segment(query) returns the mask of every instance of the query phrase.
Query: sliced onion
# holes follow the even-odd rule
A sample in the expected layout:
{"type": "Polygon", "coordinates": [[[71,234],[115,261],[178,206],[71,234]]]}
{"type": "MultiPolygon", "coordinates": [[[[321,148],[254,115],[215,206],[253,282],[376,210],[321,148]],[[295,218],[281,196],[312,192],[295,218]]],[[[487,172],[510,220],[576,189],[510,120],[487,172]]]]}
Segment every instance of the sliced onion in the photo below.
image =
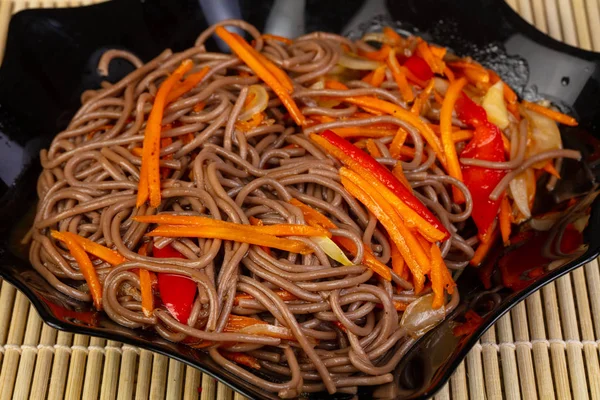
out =
{"type": "Polygon", "coordinates": [[[434,294],[430,293],[410,303],[406,309],[401,319],[400,326],[406,329],[409,335],[414,336],[420,336],[425,333],[445,318],[445,307],[441,307],[437,309],[432,309],[433,295],[434,294]]]}
{"type": "Polygon", "coordinates": [[[509,124],[508,111],[504,99],[504,89],[502,80],[497,82],[497,83],[490,87],[484,96],[482,103],[482,106],[486,111],[487,116],[490,121],[501,129],[505,129],[509,124]]]}
{"type": "Polygon", "coordinates": [[[581,233],[583,233],[589,222],[590,215],[584,215],[576,220],[572,223],[574,228],[581,233]]]}
{"type": "Polygon", "coordinates": [[[547,231],[551,229],[559,218],[564,214],[561,212],[555,211],[551,212],[532,218],[529,222],[529,226],[537,231],[547,231]]]}
{"type": "Polygon", "coordinates": [[[435,77],[434,80],[434,88],[440,95],[445,96],[446,93],[449,86],[449,82],[446,80],[441,78],[435,77]]]}
{"type": "Polygon", "coordinates": [[[367,42],[371,42],[386,43],[389,41],[387,37],[381,32],[370,32],[366,34],[362,37],[362,41],[367,42]]]}
{"type": "Polygon", "coordinates": [[[518,209],[527,219],[531,217],[531,212],[529,202],[531,195],[528,189],[530,187],[535,187],[535,178],[533,170],[530,168],[520,174],[511,181],[509,185],[512,197],[518,209]]]}
{"type": "Polygon", "coordinates": [[[311,89],[317,90],[321,90],[325,89],[325,81],[322,79],[320,79],[311,85],[310,86],[311,89]]]}
{"type": "Polygon", "coordinates": [[[339,57],[338,64],[344,67],[355,70],[374,70],[382,64],[380,62],[344,53],[339,57]]]}
{"type": "Polygon", "coordinates": [[[276,338],[287,340],[296,340],[290,329],[284,327],[276,326],[268,324],[256,324],[249,326],[243,328],[238,331],[240,333],[252,335],[266,336],[276,338]]]}
{"type": "Polygon", "coordinates": [[[269,98],[268,94],[266,90],[263,86],[259,85],[250,85],[248,92],[248,96],[252,96],[252,100],[250,102],[239,115],[238,119],[242,121],[246,121],[252,118],[252,116],[263,111],[267,108],[269,98]]]}
{"type": "MultiPolygon", "coordinates": [[[[549,118],[543,115],[527,109],[522,109],[521,111],[525,116],[529,122],[529,126],[531,130],[527,147],[526,156],[529,157],[545,151],[560,149],[562,148],[562,142],[559,129],[557,123],[549,118]]],[[[534,168],[542,168],[548,161],[543,161],[533,165],[534,168]]]]}
{"type": "Polygon", "coordinates": [[[354,265],[347,257],[344,252],[340,249],[338,245],[329,238],[327,237],[312,237],[311,239],[322,249],[324,253],[334,260],[345,266],[354,265]]]}

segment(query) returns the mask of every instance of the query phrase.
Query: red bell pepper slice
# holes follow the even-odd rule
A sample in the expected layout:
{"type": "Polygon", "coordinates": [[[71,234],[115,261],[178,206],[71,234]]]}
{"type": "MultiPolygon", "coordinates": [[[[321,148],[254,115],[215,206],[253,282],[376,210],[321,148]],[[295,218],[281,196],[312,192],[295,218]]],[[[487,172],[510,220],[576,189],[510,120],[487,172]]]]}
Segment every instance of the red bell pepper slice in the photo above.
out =
{"type": "MultiPolygon", "coordinates": [[[[455,108],[459,119],[475,128],[473,138],[467,145],[460,156],[466,158],[470,158],[498,162],[506,161],[501,133],[498,127],[488,121],[485,109],[475,103],[463,93],[457,101],[455,108]]],[[[473,204],[472,217],[478,229],[480,236],[486,236],[498,213],[502,198],[495,201],[489,199],[490,194],[506,174],[507,171],[473,166],[461,165],[463,181],[471,193],[473,204]]]]}
{"type": "Polygon", "coordinates": [[[412,55],[412,56],[408,58],[404,64],[404,66],[410,70],[416,77],[424,81],[428,81],[435,75],[425,60],[420,57],[416,55],[412,55]]]}
{"type": "MultiPolygon", "coordinates": [[[[169,312],[180,322],[185,324],[190,316],[197,290],[197,284],[188,278],[179,275],[163,273],[158,273],[158,287],[160,296],[163,303],[169,312]]],[[[153,256],[157,258],[187,258],[171,246],[167,245],[161,249],[153,246],[153,256]]]]}
{"type": "Polygon", "coordinates": [[[438,219],[433,214],[410,190],[406,188],[395,175],[371,156],[356,146],[336,134],[330,130],[325,130],[320,136],[327,140],[331,144],[339,149],[353,161],[372,174],[405,203],[422,217],[446,235],[445,241],[450,236],[448,231],[438,219]]]}

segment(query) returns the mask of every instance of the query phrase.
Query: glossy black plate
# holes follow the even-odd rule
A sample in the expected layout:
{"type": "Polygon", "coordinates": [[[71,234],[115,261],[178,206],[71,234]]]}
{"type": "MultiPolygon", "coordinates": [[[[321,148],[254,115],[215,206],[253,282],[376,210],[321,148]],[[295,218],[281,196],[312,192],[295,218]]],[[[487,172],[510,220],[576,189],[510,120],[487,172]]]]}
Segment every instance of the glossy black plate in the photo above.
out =
{"type": "MultiPolygon", "coordinates": [[[[385,387],[365,389],[361,397],[427,398],[441,387],[483,332],[520,300],[547,283],[596,257],[600,251],[600,204],[593,199],[600,170],[600,55],[576,49],[550,39],[525,22],[501,0],[397,0],[387,2],[384,16],[359,24],[349,34],[354,35],[383,23],[395,23],[398,28],[417,33],[462,55],[469,55],[497,71],[522,96],[530,100],[546,98],[578,118],[580,126],[563,130],[564,147],[579,149],[584,156],[583,162],[565,162],[561,172],[563,177],[554,192],[540,195],[537,208],[547,210],[564,210],[564,216],[545,234],[526,238],[508,251],[498,250],[494,259],[482,269],[467,268],[457,283],[462,297],[460,306],[447,320],[423,337],[398,366],[394,383],[385,387]],[[590,214],[589,223],[582,236],[583,245],[566,253],[552,244],[555,239],[562,240],[572,218],[590,214]],[[464,320],[464,311],[474,309],[484,318],[473,333],[467,336],[454,336],[452,328],[464,320]],[[495,267],[500,259],[504,269],[520,271],[516,281],[510,281],[495,267]],[[487,271],[492,291],[487,291],[481,280],[482,271],[487,271]],[[511,251],[544,256],[534,257],[509,257],[511,251]]],[[[80,94],[87,89],[96,88],[101,81],[95,67],[101,53],[108,48],[125,48],[146,61],[168,46],[177,51],[191,46],[195,38],[207,25],[197,2],[161,0],[131,1],[122,0],[76,9],[29,10],[19,13],[11,20],[5,57],[0,74],[0,275],[26,294],[45,321],[56,328],[120,341],[155,351],[194,366],[224,382],[250,398],[276,398],[219,368],[206,354],[183,345],[167,342],[151,332],[127,329],[114,323],[103,315],[54,291],[28,263],[27,250],[19,243],[32,220],[32,211],[36,200],[35,183],[40,169],[37,154],[66,124],[78,106],[80,94]]],[[[339,0],[325,2],[310,0],[307,4],[306,24],[308,30],[340,31],[360,7],[363,1],[339,0]]],[[[243,17],[261,29],[273,1],[241,1],[243,17]]],[[[110,79],[114,81],[129,71],[128,64],[111,65],[110,79]]]]}

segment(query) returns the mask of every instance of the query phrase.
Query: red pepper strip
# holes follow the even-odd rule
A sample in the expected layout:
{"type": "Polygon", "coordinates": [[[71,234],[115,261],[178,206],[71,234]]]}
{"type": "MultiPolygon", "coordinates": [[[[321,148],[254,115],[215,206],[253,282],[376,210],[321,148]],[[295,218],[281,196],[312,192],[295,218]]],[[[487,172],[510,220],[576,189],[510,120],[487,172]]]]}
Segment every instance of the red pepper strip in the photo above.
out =
{"type": "Polygon", "coordinates": [[[428,81],[435,75],[427,63],[420,57],[416,55],[412,55],[412,56],[408,58],[404,65],[407,69],[411,71],[416,77],[423,81],[428,81]]]}
{"type": "Polygon", "coordinates": [[[449,233],[443,225],[431,212],[428,208],[415,197],[413,193],[408,189],[386,168],[365,152],[344,139],[340,137],[330,130],[326,130],[320,136],[316,135],[311,135],[312,140],[322,145],[324,139],[338,150],[333,155],[345,164],[351,167],[356,166],[366,170],[387,187],[406,204],[424,219],[429,222],[446,235],[445,240],[449,237],[449,233]]]}
{"type": "MultiPolygon", "coordinates": [[[[186,323],[191,313],[197,289],[196,283],[188,278],[178,275],[163,273],[158,273],[158,285],[159,293],[163,303],[169,312],[181,323],[186,323]]],[[[170,245],[167,245],[161,249],[153,246],[153,256],[156,258],[187,258],[170,245]]]]}
{"type": "MultiPolygon", "coordinates": [[[[467,96],[463,93],[456,103],[456,109],[458,116],[462,121],[475,127],[473,139],[467,145],[461,154],[461,158],[471,158],[483,160],[501,162],[506,161],[501,132],[498,127],[487,120],[487,115],[484,109],[476,104],[467,96]]],[[[462,165],[463,181],[471,193],[473,204],[472,217],[478,229],[480,236],[485,236],[492,225],[500,207],[501,199],[494,201],[489,199],[490,194],[507,172],[502,170],[462,165]]]]}

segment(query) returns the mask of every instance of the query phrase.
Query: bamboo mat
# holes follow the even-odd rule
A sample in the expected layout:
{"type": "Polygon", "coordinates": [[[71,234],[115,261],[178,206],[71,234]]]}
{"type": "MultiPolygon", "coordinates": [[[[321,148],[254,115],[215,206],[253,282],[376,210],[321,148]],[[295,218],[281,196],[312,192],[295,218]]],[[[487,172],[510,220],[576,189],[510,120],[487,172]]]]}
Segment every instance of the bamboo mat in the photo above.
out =
{"type": "MultiPolygon", "coordinates": [[[[600,364],[598,358],[600,338],[600,268],[597,260],[550,284],[519,304],[484,335],[442,390],[435,396],[435,400],[499,399],[524,400],[600,399],[600,364]]],[[[161,399],[242,400],[242,396],[195,369],[160,355],[112,341],[57,331],[44,324],[26,298],[7,283],[0,280],[0,400],[33,398],[38,399],[161,399]]],[[[600,51],[600,0],[508,0],[509,4],[528,21],[558,40],[590,50],[600,51]]],[[[74,6],[90,4],[99,0],[0,0],[0,59],[11,14],[26,8],[74,6]]]]}

